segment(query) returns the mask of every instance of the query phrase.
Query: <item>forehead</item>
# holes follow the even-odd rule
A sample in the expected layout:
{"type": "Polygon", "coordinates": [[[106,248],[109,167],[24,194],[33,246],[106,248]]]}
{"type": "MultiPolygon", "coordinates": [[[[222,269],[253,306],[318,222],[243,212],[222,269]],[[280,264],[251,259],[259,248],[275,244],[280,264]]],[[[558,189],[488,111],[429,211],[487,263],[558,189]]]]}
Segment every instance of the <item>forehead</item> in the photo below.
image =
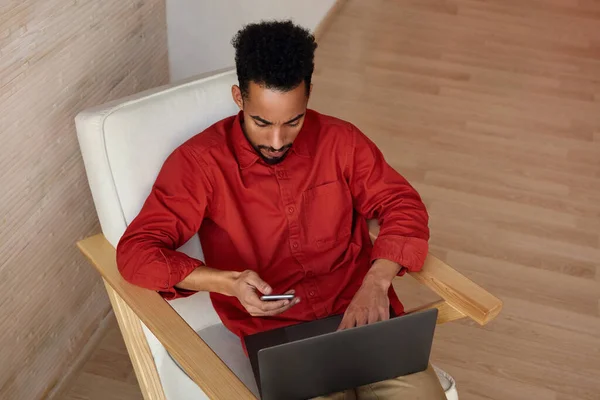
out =
{"type": "Polygon", "coordinates": [[[306,111],[307,99],[304,83],[302,83],[290,91],[285,92],[275,89],[267,88],[254,82],[250,82],[248,93],[248,97],[244,102],[244,107],[247,112],[273,122],[284,122],[306,111]]]}

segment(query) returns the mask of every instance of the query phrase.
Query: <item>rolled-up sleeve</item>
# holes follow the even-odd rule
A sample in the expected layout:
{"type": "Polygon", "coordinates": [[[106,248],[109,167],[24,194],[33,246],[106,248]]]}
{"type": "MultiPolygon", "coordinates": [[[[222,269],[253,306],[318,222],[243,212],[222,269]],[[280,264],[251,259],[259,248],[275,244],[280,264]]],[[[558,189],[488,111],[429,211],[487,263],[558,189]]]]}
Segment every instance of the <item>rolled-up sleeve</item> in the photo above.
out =
{"type": "Polygon", "coordinates": [[[157,291],[165,298],[170,299],[191,295],[195,292],[176,288],[175,285],[180,282],[199,266],[203,265],[202,261],[190,257],[176,250],[197,233],[206,213],[212,189],[206,170],[206,164],[188,149],[180,147],[171,154],[162,167],[153,187],[139,214],[128,226],[117,247],[117,265],[123,277],[129,282],[142,287],[157,291]]]}
{"type": "Polygon", "coordinates": [[[400,272],[420,270],[424,264],[428,249],[429,232],[428,223],[428,214],[419,194],[405,179],[386,162],[381,152],[374,143],[355,127],[351,127],[351,144],[347,154],[346,171],[356,210],[367,219],[377,219],[380,226],[379,235],[374,244],[371,260],[386,259],[400,264],[403,268],[400,272]]]}

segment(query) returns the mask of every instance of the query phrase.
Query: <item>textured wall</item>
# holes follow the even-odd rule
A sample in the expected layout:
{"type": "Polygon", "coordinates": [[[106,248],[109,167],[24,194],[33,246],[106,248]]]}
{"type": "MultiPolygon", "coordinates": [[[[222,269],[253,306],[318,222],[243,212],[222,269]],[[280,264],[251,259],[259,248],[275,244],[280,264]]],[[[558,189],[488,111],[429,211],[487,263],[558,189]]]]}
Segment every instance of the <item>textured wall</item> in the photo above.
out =
{"type": "Polygon", "coordinates": [[[171,79],[175,81],[199,74],[234,65],[234,51],[230,42],[234,34],[245,24],[266,19],[283,19],[288,18],[313,31],[334,4],[335,0],[227,0],[166,0],[169,50],[171,79]]]}
{"type": "Polygon", "coordinates": [[[32,1],[0,0],[0,372],[0,398],[24,400],[46,397],[60,380],[110,308],[98,275],[78,253],[74,245],[75,241],[99,230],[78,147],[73,120],[76,113],[84,108],[168,82],[168,68],[164,0],[56,0],[32,1]]]}

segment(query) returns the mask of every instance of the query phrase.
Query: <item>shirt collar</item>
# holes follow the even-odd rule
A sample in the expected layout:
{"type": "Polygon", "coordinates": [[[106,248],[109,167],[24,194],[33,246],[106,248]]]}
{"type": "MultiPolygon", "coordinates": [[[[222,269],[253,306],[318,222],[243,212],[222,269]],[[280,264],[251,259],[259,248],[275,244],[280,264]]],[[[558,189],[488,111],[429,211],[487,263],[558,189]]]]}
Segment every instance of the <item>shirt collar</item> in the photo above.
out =
{"type": "Polygon", "coordinates": [[[242,119],[242,111],[240,111],[234,119],[231,134],[231,141],[234,153],[235,156],[241,169],[247,168],[251,166],[259,160],[259,156],[248,140],[243,132],[241,123],[242,119]]]}
{"type": "Polygon", "coordinates": [[[319,128],[317,115],[313,110],[307,109],[304,119],[304,123],[291,148],[297,155],[301,157],[310,158],[314,153],[316,145],[315,141],[318,135],[319,128]]]}
{"type": "MultiPolygon", "coordinates": [[[[241,122],[243,117],[241,110],[234,119],[231,134],[231,142],[235,156],[241,169],[247,169],[258,161],[260,157],[247,138],[242,130],[241,122]]],[[[310,158],[314,153],[316,143],[313,142],[317,136],[316,130],[319,130],[318,119],[314,111],[307,109],[304,123],[290,150],[301,157],[310,158]]]]}

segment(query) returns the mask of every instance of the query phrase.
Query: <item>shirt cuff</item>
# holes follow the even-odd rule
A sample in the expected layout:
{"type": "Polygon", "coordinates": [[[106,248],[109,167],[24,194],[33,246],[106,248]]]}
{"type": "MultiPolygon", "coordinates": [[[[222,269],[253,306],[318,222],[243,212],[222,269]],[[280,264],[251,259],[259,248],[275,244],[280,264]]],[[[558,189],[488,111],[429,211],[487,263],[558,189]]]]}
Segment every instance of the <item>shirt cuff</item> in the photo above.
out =
{"type": "Polygon", "coordinates": [[[395,236],[379,236],[375,241],[371,255],[371,263],[378,259],[386,259],[397,263],[402,266],[399,275],[403,275],[406,271],[415,272],[421,270],[424,264],[428,251],[428,241],[423,239],[411,237],[395,236]]]}
{"type": "Polygon", "coordinates": [[[185,298],[197,293],[198,292],[194,291],[182,289],[176,287],[172,287],[165,290],[161,290],[157,292],[166,300],[173,300],[179,298],[185,298]]]}
{"type": "Polygon", "coordinates": [[[172,250],[160,250],[165,259],[168,269],[168,277],[163,288],[158,291],[161,296],[167,300],[171,300],[183,297],[187,297],[198,292],[195,291],[177,288],[175,285],[183,280],[193,271],[200,266],[205,264],[199,260],[192,258],[181,252],[172,250]]]}

